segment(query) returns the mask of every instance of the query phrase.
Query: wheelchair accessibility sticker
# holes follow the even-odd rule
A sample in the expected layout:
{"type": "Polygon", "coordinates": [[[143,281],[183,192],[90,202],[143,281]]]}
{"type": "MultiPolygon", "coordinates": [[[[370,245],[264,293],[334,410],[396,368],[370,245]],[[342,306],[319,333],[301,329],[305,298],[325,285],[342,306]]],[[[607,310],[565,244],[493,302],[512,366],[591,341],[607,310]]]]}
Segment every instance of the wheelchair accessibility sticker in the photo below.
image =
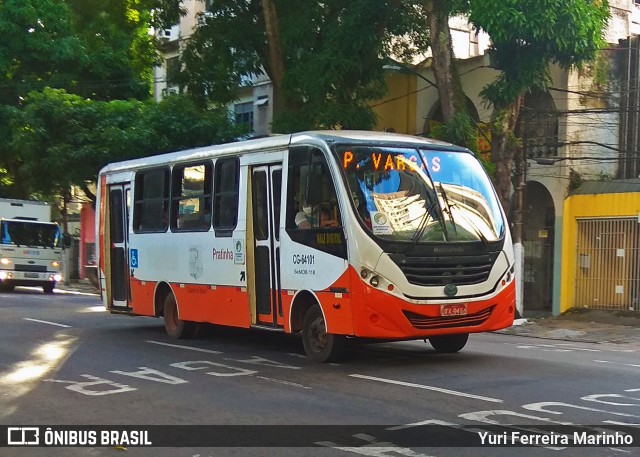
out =
{"type": "Polygon", "coordinates": [[[133,268],[138,268],[138,249],[131,249],[130,252],[130,267],[133,268]]]}

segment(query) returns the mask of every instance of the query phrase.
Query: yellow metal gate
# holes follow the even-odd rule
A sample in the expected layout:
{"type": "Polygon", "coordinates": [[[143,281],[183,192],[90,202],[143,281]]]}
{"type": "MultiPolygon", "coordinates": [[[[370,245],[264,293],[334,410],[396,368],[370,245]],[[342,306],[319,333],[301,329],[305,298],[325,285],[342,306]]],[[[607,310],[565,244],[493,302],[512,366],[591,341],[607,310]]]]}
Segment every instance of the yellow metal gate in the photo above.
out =
{"type": "Polygon", "coordinates": [[[575,306],[597,309],[620,310],[633,310],[640,311],[639,299],[640,289],[639,218],[617,218],[578,219],[576,262],[575,306]]]}

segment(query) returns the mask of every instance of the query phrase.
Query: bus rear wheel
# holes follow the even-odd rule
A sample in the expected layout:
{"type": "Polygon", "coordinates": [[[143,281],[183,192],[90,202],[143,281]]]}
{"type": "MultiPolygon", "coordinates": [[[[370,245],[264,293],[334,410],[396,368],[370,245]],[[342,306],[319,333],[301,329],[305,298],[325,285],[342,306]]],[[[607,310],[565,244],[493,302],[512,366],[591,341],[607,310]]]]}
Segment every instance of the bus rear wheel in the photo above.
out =
{"type": "Polygon", "coordinates": [[[466,344],[468,340],[469,334],[455,334],[453,335],[447,335],[437,336],[429,338],[429,342],[437,352],[446,353],[455,353],[461,350],[466,344]]]}
{"type": "Polygon", "coordinates": [[[327,334],[324,317],[320,306],[316,304],[310,307],[305,314],[303,321],[302,335],[304,350],[308,357],[317,362],[322,363],[338,360],[342,354],[344,349],[345,339],[344,335],[327,334]]]}
{"type": "Polygon", "coordinates": [[[163,312],[164,320],[164,325],[167,333],[171,338],[178,339],[186,339],[194,337],[196,335],[198,328],[198,323],[181,320],[179,317],[177,305],[175,298],[172,293],[169,293],[164,300],[164,308],[163,312]]]}

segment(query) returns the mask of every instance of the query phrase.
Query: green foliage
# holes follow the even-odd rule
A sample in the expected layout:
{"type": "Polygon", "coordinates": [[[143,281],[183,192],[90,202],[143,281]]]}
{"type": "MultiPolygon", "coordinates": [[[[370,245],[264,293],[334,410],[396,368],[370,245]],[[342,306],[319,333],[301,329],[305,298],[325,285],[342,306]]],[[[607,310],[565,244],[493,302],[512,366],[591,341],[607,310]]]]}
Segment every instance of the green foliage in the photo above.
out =
{"type": "Polygon", "coordinates": [[[171,98],[157,105],[150,100],[153,66],[156,62],[155,42],[148,32],[150,25],[172,25],[183,13],[180,0],[0,0],[0,31],[5,38],[0,43],[0,196],[25,198],[66,193],[70,185],[80,185],[95,179],[99,168],[108,162],[234,139],[237,133],[231,126],[224,110],[201,110],[185,97],[171,98]]]}
{"type": "MultiPolygon", "coordinates": [[[[274,131],[292,131],[311,128],[371,128],[376,122],[368,102],[380,98],[385,92],[383,58],[393,52],[406,59],[418,52],[416,44],[423,46],[427,42],[422,11],[410,1],[367,0],[310,2],[306,0],[274,0],[277,9],[285,72],[282,97],[284,109],[280,118],[275,119],[274,131]],[[414,44],[405,39],[398,41],[398,37],[411,37],[414,44]]],[[[238,87],[250,77],[264,72],[272,78],[261,0],[212,0],[211,5],[211,17],[206,18],[206,26],[198,27],[182,54],[183,69],[182,81],[201,106],[209,103],[227,103],[236,99],[238,87]]]]}
{"type": "Polygon", "coordinates": [[[442,124],[435,127],[431,133],[430,137],[451,143],[463,146],[474,152],[476,156],[482,163],[484,167],[491,176],[493,174],[495,167],[488,158],[483,155],[479,154],[478,137],[481,133],[472,118],[466,113],[456,113],[452,121],[446,124],[442,124]]]}
{"type": "Polygon", "coordinates": [[[475,152],[478,152],[478,145],[476,133],[476,127],[471,117],[465,113],[457,113],[449,123],[441,125],[435,128],[431,136],[438,139],[463,146],[475,152]]]}
{"type": "Polygon", "coordinates": [[[0,40],[0,103],[18,105],[28,92],[46,87],[62,88],[85,97],[104,100],[133,98],[144,99],[150,96],[153,64],[156,60],[153,38],[147,33],[152,19],[147,3],[155,3],[149,0],[145,2],[129,0],[5,0],[0,3],[0,33],[8,39],[0,40]]]}
{"type": "Polygon", "coordinates": [[[70,90],[83,96],[104,100],[137,98],[137,99],[149,98],[152,80],[152,68],[157,62],[153,38],[148,32],[152,20],[150,10],[145,9],[145,5],[138,1],[126,0],[65,0],[71,9],[71,16],[75,32],[85,48],[85,63],[78,71],[77,80],[70,90]]]}
{"type": "Polygon", "coordinates": [[[492,44],[491,54],[493,66],[501,71],[501,75],[484,90],[483,96],[497,107],[505,106],[515,101],[517,97],[535,87],[543,89],[550,83],[549,65],[555,63],[564,68],[578,66],[595,58],[597,50],[604,45],[603,32],[609,18],[609,6],[607,0],[469,0],[469,19],[477,27],[485,31],[491,36],[492,44]]]}
{"type": "Polygon", "coordinates": [[[570,169],[569,178],[569,183],[568,188],[569,192],[570,192],[579,188],[583,183],[584,182],[582,177],[579,172],[578,172],[572,168],[570,169]]]}
{"type": "Polygon", "coordinates": [[[0,33],[3,38],[0,42],[0,104],[16,105],[20,103],[22,97],[32,90],[40,89],[46,85],[57,87],[71,86],[76,78],[76,69],[86,64],[86,57],[81,40],[74,33],[71,21],[71,12],[66,2],[59,0],[3,0],[0,4],[0,33]]]}
{"type": "Polygon", "coordinates": [[[72,185],[82,185],[96,180],[98,170],[109,162],[135,158],[192,147],[201,146],[234,140],[238,133],[232,126],[224,110],[199,110],[190,99],[183,96],[173,96],[160,103],[118,100],[106,102],[88,100],[61,90],[47,88],[40,92],[32,92],[26,98],[22,109],[4,107],[10,116],[10,122],[0,122],[0,133],[12,132],[2,141],[5,163],[10,163],[11,181],[5,183],[5,195],[28,197],[34,194],[52,196],[63,193],[72,185]]]}

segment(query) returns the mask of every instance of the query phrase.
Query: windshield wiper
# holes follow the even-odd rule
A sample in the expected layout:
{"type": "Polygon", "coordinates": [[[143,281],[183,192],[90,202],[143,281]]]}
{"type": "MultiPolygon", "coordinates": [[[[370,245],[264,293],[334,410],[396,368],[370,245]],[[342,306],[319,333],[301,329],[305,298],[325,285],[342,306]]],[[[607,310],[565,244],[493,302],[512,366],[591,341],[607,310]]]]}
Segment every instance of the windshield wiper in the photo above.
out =
{"type": "Polygon", "coordinates": [[[448,213],[455,231],[457,232],[456,225],[453,218],[453,214],[451,208],[455,207],[460,209],[461,217],[467,221],[469,225],[484,244],[489,243],[486,237],[478,227],[467,218],[464,214],[464,210],[461,209],[457,202],[450,203],[443,188],[441,183],[438,183],[443,196],[443,199],[448,208],[446,213],[448,213]]]}
{"type": "Polygon", "coordinates": [[[430,219],[433,217],[431,213],[435,208],[436,202],[433,202],[426,210],[421,219],[417,229],[415,233],[412,238],[412,242],[417,244],[422,236],[425,230],[430,219]]]}
{"type": "Polygon", "coordinates": [[[453,215],[449,201],[446,193],[441,182],[437,184],[441,193],[444,202],[446,207],[443,211],[446,211],[449,216],[449,218],[454,229],[454,231],[457,235],[457,228],[453,215]]]}

